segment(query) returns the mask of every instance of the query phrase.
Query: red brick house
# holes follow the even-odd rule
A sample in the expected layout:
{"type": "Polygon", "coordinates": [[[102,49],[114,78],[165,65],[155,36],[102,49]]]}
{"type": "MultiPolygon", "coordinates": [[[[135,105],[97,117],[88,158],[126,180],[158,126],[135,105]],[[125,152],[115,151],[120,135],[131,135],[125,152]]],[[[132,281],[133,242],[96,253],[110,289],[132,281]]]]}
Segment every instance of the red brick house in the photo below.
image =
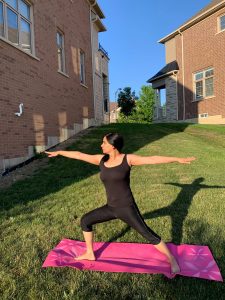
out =
{"type": "Polygon", "coordinates": [[[98,33],[106,30],[101,20],[105,17],[95,0],[88,0],[0,0],[0,127],[0,174],[9,168],[18,164],[30,158],[35,154],[61,142],[83,129],[107,121],[106,116],[107,112],[104,108],[109,100],[106,88],[103,96],[99,95],[99,90],[103,91],[103,84],[108,87],[108,57],[98,46],[98,33]],[[99,71],[98,77],[103,79],[96,83],[96,57],[99,57],[100,64],[104,66],[104,70],[99,71]]]}
{"type": "Polygon", "coordinates": [[[224,86],[225,82],[225,58],[224,54],[225,42],[225,1],[213,0],[192,18],[186,22],[173,32],[162,38],[159,42],[165,45],[166,59],[166,66],[147,81],[152,85],[156,92],[156,101],[154,119],[155,122],[187,121],[189,122],[215,124],[225,124],[225,90],[224,86]],[[166,104],[163,110],[160,101],[160,96],[162,89],[165,89],[166,99],[166,104]]]}

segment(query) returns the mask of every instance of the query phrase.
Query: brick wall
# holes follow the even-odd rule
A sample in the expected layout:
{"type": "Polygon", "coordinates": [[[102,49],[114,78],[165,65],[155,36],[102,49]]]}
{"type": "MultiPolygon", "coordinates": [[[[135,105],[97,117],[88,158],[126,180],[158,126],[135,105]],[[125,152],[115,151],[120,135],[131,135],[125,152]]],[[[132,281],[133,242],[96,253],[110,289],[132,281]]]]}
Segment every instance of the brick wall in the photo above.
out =
{"type": "Polygon", "coordinates": [[[36,0],[33,4],[35,50],[35,57],[30,56],[4,41],[0,38],[0,163],[0,169],[15,164],[15,158],[19,162],[32,155],[34,147],[41,150],[67,138],[72,134],[80,130],[94,119],[92,58],[91,43],[90,8],[86,0],[78,0],[74,1],[66,0],[50,0],[46,1],[36,0]],[[65,36],[66,75],[59,73],[58,68],[56,38],[57,29],[61,30],[65,36]],[[80,85],[79,54],[79,48],[85,52],[86,86],[80,85]],[[19,103],[24,103],[24,111],[21,117],[14,116],[19,110],[19,103]]]}
{"type": "MultiPolygon", "coordinates": [[[[184,50],[184,84],[185,100],[186,104],[185,109],[185,119],[195,119],[195,122],[199,114],[208,113],[209,115],[209,124],[210,122],[210,117],[218,116],[218,123],[224,123],[225,119],[225,104],[224,106],[225,92],[224,86],[225,78],[225,61],[224,57],[225,41],[225,31],[218,33],[217,26],[217,17],[220,15],[225,13],[225,9],[221,9],[220,11],[203,20],[195,25],[189,28],[183,32],[184,50]],[[210,97],[207,99],[203,99],[199,101],[193,101],[193,73],[203,70],[209,67],[214,67],[214,97],[210,97]]],[[[183,91],[182,64],[181,41],[181,35],[176,35],[176,47],[177,59],[180,70],[178,76],[178,88],[179,110],[179,119],[183,119],[183,91]]]]}
{"type": "Polygon", "coordinates": [[[99,49],[98,31],[99,31],[98,27],[94,24],[93,25],[93,52],[95,68],[94,75],[94,79],[95,107],[95,112],[96,122],[99,124],[104,123],[108,123],[109,121],[109,112],[105,113],[104,110],[104,96],[107,95],[108,103],[108,107],[109,105],[109,91],[108,84],[106,86],[105,81],[105,79],[108,83],[108,77],[109,77],[108,70],[108,59],[99,49]],[[106,79],[102,78],[105,76],[106,79]]]}

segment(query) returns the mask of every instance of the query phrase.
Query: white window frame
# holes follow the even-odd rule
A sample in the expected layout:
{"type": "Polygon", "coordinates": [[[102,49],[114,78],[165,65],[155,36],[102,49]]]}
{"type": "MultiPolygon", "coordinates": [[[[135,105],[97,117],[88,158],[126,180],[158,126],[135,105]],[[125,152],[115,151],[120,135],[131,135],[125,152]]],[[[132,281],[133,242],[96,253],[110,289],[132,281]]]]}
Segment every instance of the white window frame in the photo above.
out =
{"type": "Polygon", "coordinates": [[[80,82],[82,85],[86,85],[86,81],[85,66],[85,53],[81,48],[79,52],[80,56],[79,58],[80,62],[80,82]]]}
{"type": "Polygon", "coordinates": [[[225,14],[221,15],[220,15],[217,20],[218,20],[217,23],[218,28],[218,32],[222,32],[225,31],[225,26],[222,30],[221,25],[221,18],[223,18],[224,17],[225,19],[225,14]]]}
{"type": "Polygon", "coordinates": [[[214,68],[212,67],[210,67],[201,71],[195,72],[193,75],[193,101],[198,101],[209,98],[214,97],[214,68]],[[206,80],[210,78],[213,78],[213,94],[211,95],[207,95],[206,97],[206,80]],[[197,95],[196,90],[196,83],[198,82],[202,82],[202,97],[200,97],[196,98],[197,95]],[[210,71],[213,71],[213,74],[209,76],[206,76],[206,73],[210,71]],[[202,74],[202,78],[198,79],[196,79],[196,75],[198,75],[202,74]]]}
{"type": "Polygon", "coordinates": [[[59,66],[59,60],[58,63],[58,72],[65,74],[66,74],[66,70],[65,55],[65,37],[63,32],[59,29],[57,29],[56,36],[57,52],[57,59],[58,61],[59,53],[59,49],[61,52],[61,63],[59,66]],[[60,48],[58,46],[57,37],[58,33],[62,38],[62,44],[60,48]]]}
{"type": "Polygon", "coordinates": [[[33,18],[33,8],[32,4],[28,1],[26,0],[22,0],[24,3],[28,5],[30,9],[29,14],[30,12],[30,19],[28,19],[21,14],[18,9],[18,0],[16,0],[17,2],[17,9],[16,9],[12,7],[4,0],[0,0],[0,1],[3,5],[3,35],[4,36],[0,35],[0,38],[4,40],[10,44],[16,47],[17,47],[26,53],[35,55],[34,54],[34,39],[33,18]],[[18,44],[14,43],[8,39],[8,31],[7,12],[7,8],[8,8],[16,14],[18,19],[18,44]],[[22,47],[21,28],[21,20],[23,20],[27,22],[30,26],[30,50],[26,49],[22,47]]]}

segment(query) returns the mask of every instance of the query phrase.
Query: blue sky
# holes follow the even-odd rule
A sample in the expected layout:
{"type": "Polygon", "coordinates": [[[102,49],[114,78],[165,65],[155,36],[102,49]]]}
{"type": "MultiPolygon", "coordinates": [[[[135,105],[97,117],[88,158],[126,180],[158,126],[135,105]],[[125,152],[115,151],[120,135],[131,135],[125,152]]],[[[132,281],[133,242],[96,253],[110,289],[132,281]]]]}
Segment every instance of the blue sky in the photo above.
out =
{"type": "Polygon", "coordinates": [[[165,56],[164,45],[157,43],[158,40],[175,30],[200,10],[211,2],[211,0],[159,0],[155,1],[147,0],[98,0],[99,5],[103,11],[106,18],[102,20],[108,31],[99,34],[99,40],[103,47],[108,52],[110,59],[109,65],[110,95],[110,100],[115,102],[115,94],[118,88],[122,88],[129,86],[138,94],[142,85],[146,85],[147,80],[161,69],[165,64],[165,56]]]}

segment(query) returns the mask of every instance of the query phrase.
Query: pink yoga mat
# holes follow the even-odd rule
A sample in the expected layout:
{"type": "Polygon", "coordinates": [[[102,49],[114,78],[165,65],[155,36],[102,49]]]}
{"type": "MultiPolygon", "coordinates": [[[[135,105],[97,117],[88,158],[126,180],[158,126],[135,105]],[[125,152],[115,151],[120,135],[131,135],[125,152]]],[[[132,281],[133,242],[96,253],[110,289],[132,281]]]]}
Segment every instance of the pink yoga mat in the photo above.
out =
{"type": "MultiPolygon", "coordinates": [[[[94,249],[96,257],[96,261],[89,261],[85,260],[79,261],[75,261],[74,258],[82,254],[86,249],[84,242],[71,240],[67,239],[63,239],[48,255],[42,267],[66,267],[66,266],[82,270],[113,272],[142,273],[160,273],[169,278],[173,278],[175,276],[170,273],[170,266],[165,256],[158,251],[153,245],[149,244],[128,243],[112,242],[114,243],[94,242],[94,249]]],[[[179,275],[193,277],[201,278],[218,281],[223,281],[221,274],[209,248],[205,246],[188,245],[184,244],[178,246],[171,243],[167,243],[167,246],[176,258],[181,269],[179,275]]]]}

